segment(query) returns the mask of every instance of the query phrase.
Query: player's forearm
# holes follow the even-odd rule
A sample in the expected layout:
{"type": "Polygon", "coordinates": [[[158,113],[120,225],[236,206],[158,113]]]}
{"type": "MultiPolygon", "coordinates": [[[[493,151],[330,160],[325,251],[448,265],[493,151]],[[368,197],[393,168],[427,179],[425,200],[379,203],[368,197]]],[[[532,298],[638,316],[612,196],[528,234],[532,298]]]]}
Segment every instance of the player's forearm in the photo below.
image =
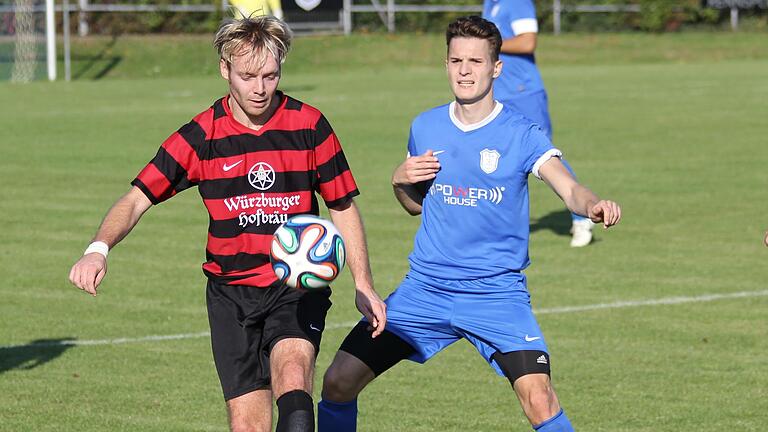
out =
{"type": "Polygon", "coordinates": [[[110,209],[103,220],[93,241],[101,241],[106,243],[110,249],[121,241],[136,225],[146,210],[151,206],[151,201],[137,188],[135,187],[116,202],[110,209]]]}
{"type": "Polygon", "coordinates": [[[414,185],[393,185],[393,189],[395,196],[402,206],[410,215],[415,216],[421,214],[422,210],[423,197],[414,185]]]}
{"type": "Polygon", "coordinates": [[[593,206],[600,200],[599,197],[586,187],[578,183],[575,183],[570,194],[567,198],[564,198],[564,202],[570,211],[579,215],[587,217],[589,216],[589,209],[593,206]]]}
{"type": "Polygon", "coordinates": [[[524,33],[514,37],[503,40],[500,51],[505,54],[533,54],[536,48],[537,42],[537,37],[536,33],[524,33]]]}
{"type": "Polygon", "coordinates": [[[357,290],[368,291],[373,291],[373,284],[365,234],[361,216],[353,200],[349,205],[344,208],[329,209],[332,221],[337,226],[343,237],[346,249],[346,261],[357,290]]]}

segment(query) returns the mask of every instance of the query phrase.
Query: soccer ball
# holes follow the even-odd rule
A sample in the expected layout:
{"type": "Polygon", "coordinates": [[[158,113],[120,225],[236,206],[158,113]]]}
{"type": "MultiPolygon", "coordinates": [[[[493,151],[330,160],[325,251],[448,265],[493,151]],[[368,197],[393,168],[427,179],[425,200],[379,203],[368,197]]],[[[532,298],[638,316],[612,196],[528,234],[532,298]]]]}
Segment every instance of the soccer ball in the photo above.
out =
{"type": "Polygon", "coordinates": [[[291,218],[275,231],[271,245],[270,259],[273,270],[279,281],[293,288],[308,290],[315,290],[325,288],[339,275],[345,264],[345,247],[344,242],[337,228],[329,221],[313,215],[298,215],[291,218]]]}

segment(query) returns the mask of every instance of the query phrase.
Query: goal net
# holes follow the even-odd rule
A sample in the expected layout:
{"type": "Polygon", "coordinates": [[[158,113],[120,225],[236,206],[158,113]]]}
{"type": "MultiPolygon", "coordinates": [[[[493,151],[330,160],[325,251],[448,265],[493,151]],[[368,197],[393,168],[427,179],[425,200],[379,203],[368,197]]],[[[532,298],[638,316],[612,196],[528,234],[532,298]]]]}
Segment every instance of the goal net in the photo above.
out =
{"type": "Polygon", "coordinates": [[[0,0],[0,80],[22,83],[45,77],[46,67],[45,0],[0,0]]]}

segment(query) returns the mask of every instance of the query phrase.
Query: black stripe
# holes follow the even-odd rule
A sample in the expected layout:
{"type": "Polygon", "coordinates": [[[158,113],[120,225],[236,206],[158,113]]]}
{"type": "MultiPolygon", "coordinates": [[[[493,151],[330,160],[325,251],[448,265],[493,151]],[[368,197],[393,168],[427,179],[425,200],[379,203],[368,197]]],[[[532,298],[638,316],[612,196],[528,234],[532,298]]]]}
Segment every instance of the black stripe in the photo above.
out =
{"type": "Polygon", "coordinates": [[[303,103],[286,95],[287,99],[284,109],[289,110],[300,111],[303,106],[303,103]]]}
{"type": "Polygon", "coordinates": [[[201,196],[205,199],[220,199],[258,192],[271,193],[277,192],[286,193],[305,191],[309,190],[314,191],[316,186],[316,171],[291,171],[289,172],[278,172],[274,173],[275,181],[269,189],[265,190],[261,190],[257,189],[249,183],[247,175],[231,179],[225,179],[205,180],[200,182],[199,187],[201,196]]]}
{"type": "Polygon", "coordinates": [[[206,139],[205,141],[206,134],[204,130],[197,122],[193,120],[180,128],[178,132],[198,155],[205,148],[206,139]]]}
{"type": "Polygon", "coordinates": [[[221,98],[214,103],[212,107],[213,111],[213,116],[214,120],[224,117],[227,115],[226,111],[223,105],[224,98],[221,98]]]}
{"type": "MultiPolygon", "coordinates": [[[[206,256],[208,261],[213,261],[221,267],[223,272],[242,271],[258,267],[270,262],[269,255],[267,254],[255,254],[239,253],[235,255],[216,255],[207,250],[206,251],[206,256]]],[[[242,279],[242,276],[237,277],[242,279]]]]}
{"type": "Polygon", "coordinates": [[[200,160],[208,160],[226,157],[236,156],[251,152],[289,150],[311,150],[311,139],[313,132],[310,128],[294,131],[274,130],[266,131],[263,135],[259,136],[249,134],[233,135],[223,138],[209,140],[206,145],[195,149],[200,160]]]}
{"type": "Polygon", "coordinates": [[[147,197],[154,205],[160,204],[160,200],[151,193],[149,189],[140,179],[136,178],[131,183],[131,185],[138,187],[147,197]]]}
{"type": "Polygon", "coordinates": [[[354,197],[360,194],[359,190],[355,189],[344,196],[338,199],[331,201],[326,201],[326,206],[329,208],[334,208],[342,205],[346,203],[354,197]]]}
{"type": "Polygon", "coordinates": [[[327,140],[330,135],[334,133],[332,128],[330,124],[325,117],[321,115],[315,127],[315,145],[318,146],[327,140]]]}
{"type": "MultiPolygon", "coordinates": [[[[245,209],[236,213],[232,219],[220,220],[209,219],[209,233],[216,238],[232,238],[244,233],[267,235],[272,235],[277,228],[279,227],[280,223],[274,224],[264,224],[248,223],[245,227],[241,226],[241,221],[240,216],[241,212],[245,216],[255,214],[259,209],[245,209]]],[[[307,213],[317,215],[319,214],[319,208],[317,199],[313,194],[312,201],[312,206],[309,212],[300,212],[303,214],[307,213]]],[[[287,216],[292,216],[300,213],[292,213],[287,216]]]]}
{"type": "Polygon", "coordinates": [[[342,151],[339,151],[336,155],[325,163],[317,167],[317,170],[321,184],[330,181],[342,173],[350,169],[347,161],[342,151]]]}
{"type": "Polygon", "coordinates": [[[177,162],[162,146],[158,151],[152,162],[158,169],[168,180],[177,193],[182,191],[194,185],[188,178],[188,174],[184,167],[177,162]]]}

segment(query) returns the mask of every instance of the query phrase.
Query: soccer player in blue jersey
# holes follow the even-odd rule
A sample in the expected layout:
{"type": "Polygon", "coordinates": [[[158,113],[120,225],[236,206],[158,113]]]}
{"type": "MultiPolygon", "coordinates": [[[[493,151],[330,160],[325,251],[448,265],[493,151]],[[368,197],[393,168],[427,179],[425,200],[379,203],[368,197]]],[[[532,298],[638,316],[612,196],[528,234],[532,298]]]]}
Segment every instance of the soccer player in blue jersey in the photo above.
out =
{"type": "Polygon", "coordinates": [[[387,299],[387,320],[384,332],[374,339],[370,337],[370,324],[363,320],[349,333],[325,375],[318,413],[319,432],[343,432],[356,430],[357,396],[368,383],[403,359],[424,362],[458,339],[467,339],[498,373],[508,378],[533,429],[542,432],[574,430],[561,408],[550,380],[550,361],[547,346],[532,310],[523,270],[529,265],[528,248],[529,229],[528,174],[543,180],[562,198],[570,210],[610,227],[620,221],[620,207],[614,202],[601,199],[574,179],[561,162],[560,154],[540,128],[524,116],[494,99],[493,82],[503,70],[499,55],[501,36],[493,23],[475,16],[458,19],[449,25],[446,34],[448,48],[446,66],[455,101],[420,114],[412,123],[406,160],[394,171],[392,182],[397,199],[409,214],[422,217],[410,258],[410,270],[396,291],[387,299]]]}
{"type": "MultiPolygon", "coordinates": [[[[497,100],[517,110],[528,118],[537,123],[551,141],[552,139],[552,127],[548,107],[548,97],[542,79],[536,65],[534,53],[537,43],[538,22],[537,22],[535,6],[532,0],[484,0],[483,17],[494,23],[501,33],[502,43],[500,50],[500,59],[504,65],[500,76],[494,81],[494,94],[497,100]]],[[[589,219],[572,212],[571,247],[581,247],[586,246],[591,243],[593,223],[589,219]]],[[[566,168],[575,176],[571,167],[561,159],[566,168]]]]}

